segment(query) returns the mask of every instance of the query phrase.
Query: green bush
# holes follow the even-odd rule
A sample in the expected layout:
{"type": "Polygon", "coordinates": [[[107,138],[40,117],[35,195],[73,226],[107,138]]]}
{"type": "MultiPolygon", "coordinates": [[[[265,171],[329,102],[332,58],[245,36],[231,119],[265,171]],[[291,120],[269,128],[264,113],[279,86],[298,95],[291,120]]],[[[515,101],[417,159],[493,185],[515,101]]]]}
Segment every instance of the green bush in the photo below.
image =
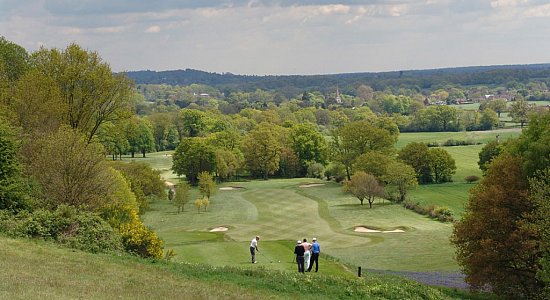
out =
{"type": "Polygon", "coordinates": [[[420,214],[425,215],[438,220],[442,222],[451,222],[455,220],[452,215],[452,211],[449,208],[432,205],[425,207],[421,206],[420,203],[414,203],[407,201],[403,202],[403,206],[408,209],[412,210],[420,214]]]}
{"type": "Polygon", "coordinates": [[[97,215],[89,212],[78,211],[76,208],[64,205],[60,205],[55,211],[41,209],[31,212],[25,211],[15,214],[5,211],[0,211],[0,230],[10,236],[15,237],[37,238],[47,240],[52,240],[69,247],[94,253],[116,251],[123,249],[122,245],[121,238],[111,226],[97,215]]]}
{"type": "Polygon", "coordinates": [[[478,181],[480,178],[478,176],[472,175],[468,175],[470,176],[467,176],[463,179],[468,183],[472,183],[478,181]]]}

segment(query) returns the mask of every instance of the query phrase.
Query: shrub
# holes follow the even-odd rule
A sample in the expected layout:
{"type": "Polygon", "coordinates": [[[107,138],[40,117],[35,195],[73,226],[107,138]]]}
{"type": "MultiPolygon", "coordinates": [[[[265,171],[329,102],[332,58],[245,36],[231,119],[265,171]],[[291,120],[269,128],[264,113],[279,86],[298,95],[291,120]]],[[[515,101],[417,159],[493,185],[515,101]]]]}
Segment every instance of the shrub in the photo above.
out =
{"type": "Polygon", "coordinates": [[[307,176],[311,178],[317,178],[321,179],[323,176],[324,171],[324,167],[322,164],[318,163],[311,163],[308,167],[307,172],[307,176]]]}
{"type": "Polygon", "coordinates": [[[480,178],[478,176],[472,175],[468,175],[470,176],[467,176],[463,179],[468,183],[472,183],[478,181],[480,178]]]}
{"type": "Polygon", "coordinates": [[[452,215],[452,211],[449,208],[432,205],[425,207],[421,206],[420,203],[413,203],[408,201],[404,201],[403,206],[408,209],[412,210],[420,214],[425,215],[438,220],[442,222],[451,222],[455,220],[452,215]]]}
{"type": "Polygon", "coordinates": [[[117,251],[122,249],[121,238],[101,217],[93,213],[81,211],[74,207],[61,205],[54,211],[40,209],[33,212],[23,211],[17,214],[12,214],[5,211],[0,211],[0,230],[13,237],[19,237],[36,238],[54,241],[72,248],[95,253],[117,251]]]}

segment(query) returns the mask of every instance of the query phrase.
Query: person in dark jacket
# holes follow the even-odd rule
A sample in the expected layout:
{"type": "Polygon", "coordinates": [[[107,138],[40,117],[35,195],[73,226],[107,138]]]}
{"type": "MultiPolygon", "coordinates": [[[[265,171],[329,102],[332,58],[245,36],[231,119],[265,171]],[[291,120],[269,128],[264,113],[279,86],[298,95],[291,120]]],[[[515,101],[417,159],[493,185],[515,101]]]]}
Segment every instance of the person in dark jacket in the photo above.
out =
{"type": "Polygon", "coordinates": [[[296,261],[298,265],[298,272],[303,273],[304,273],[304,256],[305,250],[302,244],[302,241],[298,239],[297,244],[295,247],[294,253],[296,256],[296,261]]]}

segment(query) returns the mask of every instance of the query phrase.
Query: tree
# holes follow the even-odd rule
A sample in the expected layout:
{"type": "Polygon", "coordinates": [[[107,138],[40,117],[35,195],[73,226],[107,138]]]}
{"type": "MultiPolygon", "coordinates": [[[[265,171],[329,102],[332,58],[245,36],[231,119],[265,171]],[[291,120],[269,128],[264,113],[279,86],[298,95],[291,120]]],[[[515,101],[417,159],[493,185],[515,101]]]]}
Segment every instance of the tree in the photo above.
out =
{"type": "Polygon", "coordinates": [[[381,153],[389,154],[393,152],[395,140],[391,133],[388,130],[377,127],[366,121],[357,121],[348,123],[332,132],[332,137],[331,148],[334,161],[341,163],[346,167],[346,172],[349,180],[353,171],[352,165],[355,159],[362,154],[372,151],[377,151],[381,153]]]}
{"type": "Polygon", "coordinates": [[[457,259],[466,275],[466,280],[473,289],[482,289],[489,286],[495,293],[513,298],[528,298],[532,296],[534,291],[540,290],[540,285],[535,276],[537,270],[538,236],[532,227],[525,226],[525,215],[533,211],[534,203],[528,195],[528,185],[525,174],[522,169],[522,161],[520,157],[503,154],[494,159],[489,168],[487,174],[478,185],[471,189],[470,196],[465,212],[461,220],[455,224],[451,241],[457,248],[457,259]]]}
{"type": "Polygon", "coordinates": [[[194,137],[198,136],[206,127],[205,119],[206,117],[205,113],[199,110],[193,109],[181,109],[177,124],[179,132],[181,132],[181,136],[194,137]]]}
{"type": "Polygon", "coordinates": [[[173,163],[172,170],[179,176],[185,175],[188,181],[191,185],[196,186],[198,182],[198,176],[201,171],[214,172],[216,167],[216,153],[214,148],[208,144],[206,138],[184,138],[173,154],[173,163]]]}
{"type": "Polygon", "coordinates": [[[501,145],[496,141],[491,141],[486,144],[481,150],[479,154],[479,158],[478,165],[481,171],[485,174],[486,171],[490,162],[502,152],[502,145],[501,145]]]}
{"type": "Polygon", "coordinates": [[[455,161],[452,157],[447,151],[442,148],[431,148],[428,152],[429,163],[432,175],[435,183],[439,183],[448,182],[452,180],[452,176],[456,170],[456,166],[455,161]]]}
{"type": "Polygon", "coordinates": [[[535,177],[530,180],[531,199],[536,206],[535,210],[531,216],[530,224],[533,224],[541,235],[540,248],[540,257],[538,261],[540,268],[537,270],[536,277],[544,287],[541,292],[542,298],[550,298],[550,218],[547,217],[550,216],[550,167],[537,173],[535,177]]]}
{"type": "Polygon", "coordinates": [[[372,205],[376,197],[380,197],[384,195],[384,190],[382,186],[374,176],[361,171],[354,173],[351,179],[345,182],[343,187],[344,191],[351,192],[354,196],[358,198],[362,206],[365,198],[367,199],[370,208],[372,208],[372,205]]]}
{"type": "Polygon", "coordinates": [[[411,166],[405,163],[396,161],[388,164],[386,171],[382,178],[387,184],[391,186],[395,186],[397,190],[399,195],[398,202],[402,202],[406,199],[407,191],[412,188],[417,186],[418,184],[415,171],[411,166]]]}
{"type": "Polygon", "coordinates": [[[512,118],[512,122],[520,123],[521,128],[523,128],[524,124],[528,122],[530,112],[532,110],[527,101],[522,97],[518,97],[515,102],[511,105],[509,110],[509,114],[512,118]]]}
{"type": "Polygon", "coordinates": [[[307,168],[310,163],[315,162],[319,163],[323,165],[326,163],[327,145],[325,139],[319,132],[314,124],[310,123],[301,123],[303,124],[298,124],[292,127],[290,131],[290,139],[292,148],[297,155],[302,167],[300,174],[300,176],[304,176],[307,172],[307,168]]]}
{"type": "Polygon", "coordinates": [[[272,124],[265,123],[260,123],[258,127],[246,135],[243,141],[242,150],[245,157],[246,164],[250,172],[254,174],[261,174],[263,179],[268,179],[268,175],[275,173],[279,168],[280,157],[282,149],[279,139],[278,133],[272,124]]]}
{"type": "Polygon", "coordinates": [[[198,177],[199,183],[199,190],[203,198],[210,199],[211,195],[215,194],[215,183],[211,174],[203,171],[203,172],[199,173],[198,177]]]}
{"type": "Polygon", "coordinates": [[[102,125],[97,132],[96,136],[99,141],[104,147],[107,152],[112,155],[112,160],[116,160],[117,155],[121,160],[123,154],[127,153],[130,146],[126,137],[123,125],[117,125],[109,122],[102,125]]]}
{"type": "Polygon", "coordinates": [[[431,176],[430,160],[428,155],[429,149],[426,144],[417,142],[413,142],[408,144],[398,152],[398,158],[414,168],[417,178],[420,183],[429,183],[433,181],[432,174],[431,176]]]}
{"type": "Polygon", "coordinates": [[[353,165],[353,169],[357,171],[363,171],[369,174],[373,175],[380,180],[387,172],[387,168],[393,159],[389,156],[376,151],[370,151],[363,154],[356,158],[353,165]]]}
{"type": "Polygon", "coordinates": [[[9,81],[13,82],[17,80],[21,76],[25,73],[29,66],[28,65],[29,56],[25,49],[22,47],[5,39],[3,36],[0,36],[0,65],[3,65],[4,72],[5,72],[9,81]]]}
{"type": "Polygon", "coordinates": [[[486,108],[492,109],[494,111],[498,114],[498,118],[500,118],[501,114],[501,113],[505,111],[507,106],[506,101],[507,100],[500,98],[498,98],[490,101],[486,104],[486,108]]]}
{"type": "Polygon", "coordinates": [[[136,118],[135,117],[131,119],[126,128],[126,134],[129,145],[132,158],[134,157],[135,152],[141,152],[144,159],[146,156],[146,152],[150,152],[155,150],[155,144],[153,132],[153,127],[151,123],[146,119],[136,118]]]}
{"type": "Polygon", "coordinates": [[[189,193],[191,188],[187,183],[183,182],[176,186],[175,193],[174,203],[178,208],[178,213],[180,213],[180,211],[184,211],[184,208],[186,204],[190,201],[190,193],[189,193]]]}
{"type": "Polygon", "coordinates": [[[491,130],[494,128],[498,126],[499,120],[497,115],[496,112],[489,108],[488,108],[483,111],[483,112],[481,116],[480,123],[480,129],[483,130],[491,130]]]}
{"type": "Polygon", "coordinates": [[[56,131],[63,122],[64,118],[64,114],[67,110],[67,105],[62,101],[60,91],[53,80],[35,70],[31,70],[20,77],[17,82],[14,96],[10,105],[16,116],[15,123],[23,128],[26,133],[41,135],[48,134],[56,131]]]}
{"type": "Polygon", "coordinates": [[[536,114],[532,116],[528,127],[524,130],[516,143],[512,144],[512,148],[515,147],[512,151],[521,155],[524,159],[524,169],[528,176],[533,176],[538,171],[544,170],[550,166],[550,113],[540,115],[536,114]]]}
{"type": "Polygon", "coordinates": [[[25,192],[25,187],[22,180],[21,167],[19,160],[17,158],[17,153],[19,149],[19,145],[16,140],[15,135],[11,127],[0,118],[0,210],[6,210],[18,211],[26,208],[29,206],[28,197],[25,192]]]}
{"type": "Polygon", "coordinates": [[[31,56],[31,66],[55,82],[61,93],[61,98],[66,107],[63,121],[73,129],[79,130],[85,134],[89,144],[98,129],[104,122],[114,121],[128,117],[132,107],[131,99],[132,91],[132,81],[123,74],[114,74],[107,63],[103,62],[97,53],[87,51],[75,44],[71,44],[63,52],[56,49],[49,50],[42,48],[31,56]]]}
{"type": "Polygon", "coordinates": [[[97,143],[88,143],[81,133],[68,127],[64,126],[57,132],[38,140],[31,141],[26,146],[30,154],[25,157],[27,161],[27,172],[35,178],[40,185],[46,199],[54,206],[63,204],[86,207],[91,210],[96,210],[104,206],[113,184],[112,175],[105,160],[103,147],[97,143]]]}

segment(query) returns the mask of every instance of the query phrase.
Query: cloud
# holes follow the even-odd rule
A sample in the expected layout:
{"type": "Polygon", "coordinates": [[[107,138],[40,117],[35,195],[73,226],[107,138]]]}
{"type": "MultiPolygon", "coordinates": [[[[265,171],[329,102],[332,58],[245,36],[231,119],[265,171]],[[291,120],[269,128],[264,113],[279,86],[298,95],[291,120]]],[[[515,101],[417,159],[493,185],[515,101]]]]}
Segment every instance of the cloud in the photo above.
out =
{"type": "Polygon", "coordinates": [[[152,26],[151,26],[144,31],[147,33],[157,33],[161,31],[161,30],[160,26],[156,25],[152,26]]]}

